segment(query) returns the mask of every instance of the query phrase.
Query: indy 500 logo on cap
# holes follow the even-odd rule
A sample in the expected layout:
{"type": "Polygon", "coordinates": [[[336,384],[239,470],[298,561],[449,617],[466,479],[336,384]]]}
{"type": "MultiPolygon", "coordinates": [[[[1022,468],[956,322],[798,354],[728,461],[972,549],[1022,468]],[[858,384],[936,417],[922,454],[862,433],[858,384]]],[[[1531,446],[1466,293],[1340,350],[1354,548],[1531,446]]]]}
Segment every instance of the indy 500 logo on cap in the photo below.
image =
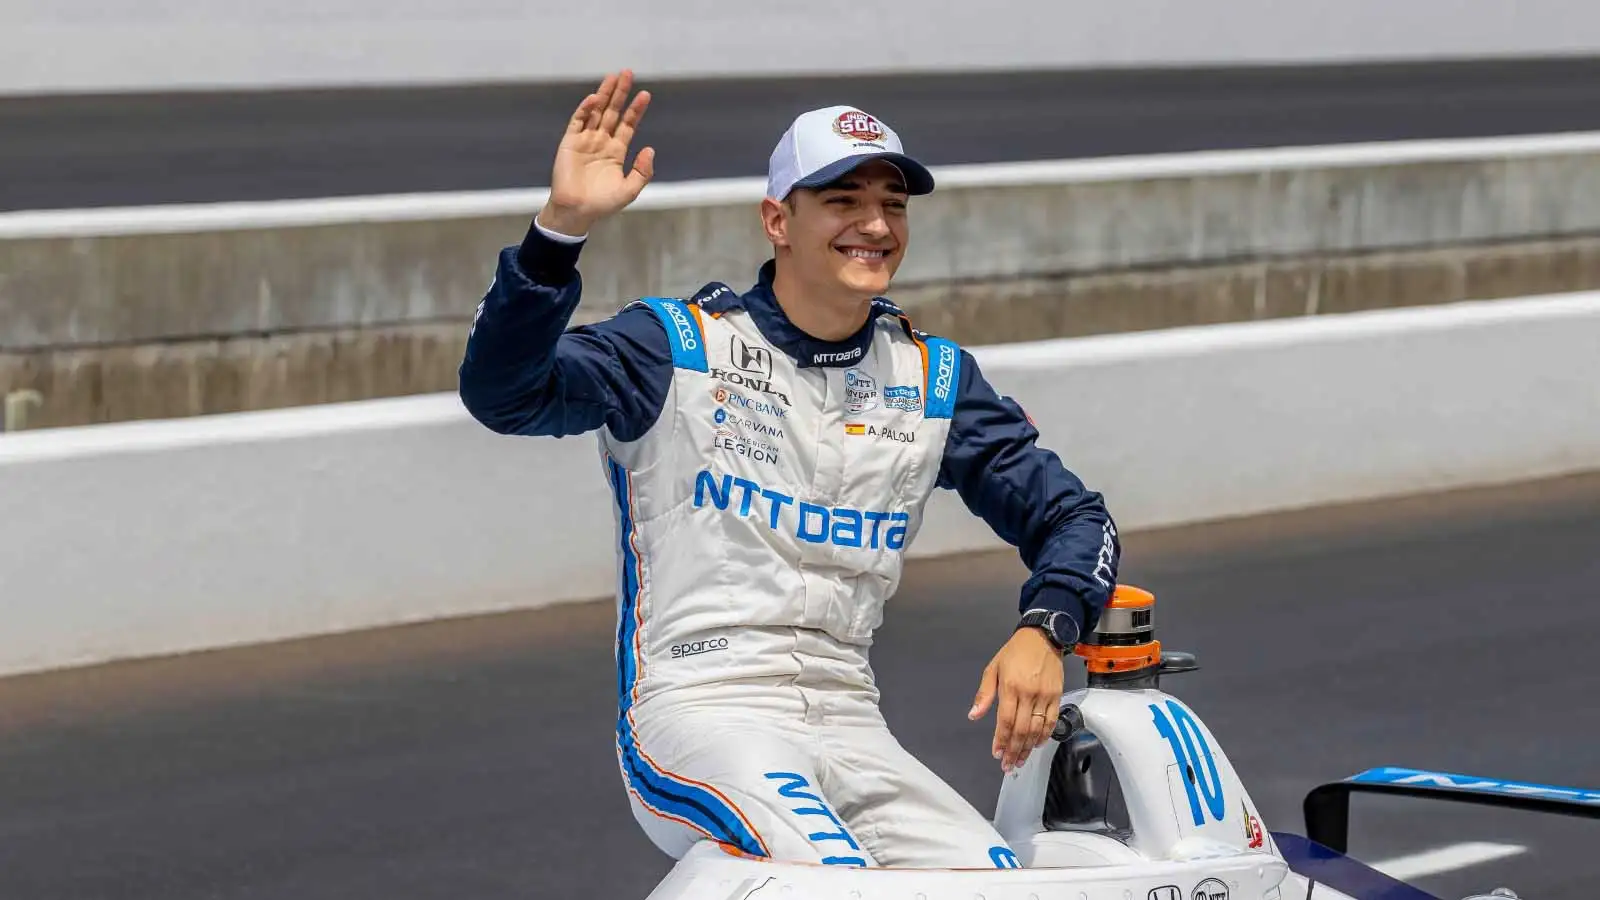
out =
{"type": "Polygon", "coordinates": [[[833,125],[834,131],[842,137],[853,140],[881,144],[886,138],[886,128],[870,115],[856,110],[850,110],[837,117],[833,125]]]}

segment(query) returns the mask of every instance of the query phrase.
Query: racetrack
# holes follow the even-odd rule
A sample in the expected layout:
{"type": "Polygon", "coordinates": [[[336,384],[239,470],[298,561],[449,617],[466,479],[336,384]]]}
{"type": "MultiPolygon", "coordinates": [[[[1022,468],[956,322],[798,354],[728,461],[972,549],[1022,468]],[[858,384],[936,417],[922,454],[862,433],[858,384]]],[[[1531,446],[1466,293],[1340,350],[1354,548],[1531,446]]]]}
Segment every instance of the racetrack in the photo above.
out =
{"type": "MultiPolygon", "coordinates": [[[[771,148],[792,117],[808,107],[855,103],[889,120],[914,152],[935,165],[1201,150],[1588,130],[1600,128],[1600,58],[1219,70],[1148,70],[1008,73],[648,83],[656,98],[639,140],[658,149],[657,178],[664,181],[763,174],[771,148]]],[[[590,85],[572,85],[0,98],[0,211],[543,186],[566,118],[590,85]]]]}
{"type": "MultiPolygon", "coordinates": [[[[273,898],[363,900],[565,897],[643,898],[668,865],[631,822],[613,755],[612,615],[608,602],[3,680],[0,687],[0,898],[273,898]]],[[[1197,708],[1232,755],[1272,829],[1300,831],[1299,798],[1318,781],[1389,763],[1549,783],[1600,784],[1599,668],[1589,662],[1600,627],[1600,475],[1127,536],[1124,579],[1158,593],[1158,632],[1168,648],[1197,651],[1203,669],[1166,685],[1197,708]]],[[[1021,567],[1009,553],[913,564],[874,653],[889,719],[904,743],[988,812],[1000,772],[986,754],[988,728],[964,720],[979,669],[1010,630],[1021,567]]],[[[1421,882],[1447,898],[1508,883],[1525,898],[1586,900],[1600,894],[1599,823],[1357,799],[1355,855],[1372,860],[1471,839],[1528,845],[1523,855],[1421,882]]]]}

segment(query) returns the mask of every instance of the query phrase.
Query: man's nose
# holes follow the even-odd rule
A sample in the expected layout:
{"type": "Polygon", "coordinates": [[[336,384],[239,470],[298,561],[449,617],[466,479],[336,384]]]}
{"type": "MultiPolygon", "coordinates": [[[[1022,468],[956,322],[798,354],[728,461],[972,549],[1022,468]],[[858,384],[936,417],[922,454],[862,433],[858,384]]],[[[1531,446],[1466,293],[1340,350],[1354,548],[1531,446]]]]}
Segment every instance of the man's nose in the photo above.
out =
{"type": "Polygon", "coordinates": [[[886,214],[882,208],[875,207],[868,211],[857,225],[858,229],[865,235],[876,238],[888,237],[890,233],[886,214]]]}

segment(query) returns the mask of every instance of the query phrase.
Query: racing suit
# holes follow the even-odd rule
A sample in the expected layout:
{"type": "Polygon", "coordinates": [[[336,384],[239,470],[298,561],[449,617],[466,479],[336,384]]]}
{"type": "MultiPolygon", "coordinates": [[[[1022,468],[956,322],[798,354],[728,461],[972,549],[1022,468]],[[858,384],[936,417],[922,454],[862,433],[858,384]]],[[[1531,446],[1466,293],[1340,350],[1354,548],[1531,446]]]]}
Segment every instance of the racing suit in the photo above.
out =
{"type": "Polygon", "coordinates": [[[635,817],[659,848],[677,858],[703,838],[745,854],[828,864],[957,867],[1016,866],[1016,858],[986,818],[895,741],[881,715],[867,651],[933,488],[953,488],[1031,567],[1019,606],[1061,612],[1080,630],[1092,627],[1113,586],[1120,545],[1101,499],[1036,442],[1037,433],[1019,406],[990,388],[972,357],[954,343],[917,331],[896,307],[880,299],[857,334],[838,343],[811,338],[786,319],[772,292],[772,261],[746,294],[714,281],[690,298],[636,300],[605,321],[566,330],[580,297],[579,241],[549,234],[535,224],[521,245],[500,251],[495,278],[477,312],[460,371],[460,396],[476,419],[500,434],[563,436],[597,432],[601,467],[617,504],[617,756],[635,817]]]}

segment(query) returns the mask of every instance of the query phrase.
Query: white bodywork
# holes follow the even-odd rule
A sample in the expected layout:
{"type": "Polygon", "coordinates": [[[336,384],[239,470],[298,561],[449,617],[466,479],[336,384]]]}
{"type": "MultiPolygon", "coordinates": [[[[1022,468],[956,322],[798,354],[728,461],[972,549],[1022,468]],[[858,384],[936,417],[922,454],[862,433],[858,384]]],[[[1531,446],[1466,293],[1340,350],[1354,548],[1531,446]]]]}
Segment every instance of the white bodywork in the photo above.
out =
{"type": "MultiPolygon", "coordinates": [[[[1309,891],[1305,879],[1289,870],[1222,747],[1195,713],[1165,691],[1090,688],[1069,693],[1062,701],[1082,711],[1085,732],[1093,735],[1111,760],[1125,804],[1128,829],[1045,827],[1044,812],[1052,761],[1063,745],[1051,740],[1001,783],[994,823],[1017,853],[1023,869],[862,869],[779,863],[731,855],[707,842],[687,852],[647,900],[1020,900],[1305,900],[1309,891]]],[[[1351,900],[1319,883],[1316,900],[1351,900]]]]}

